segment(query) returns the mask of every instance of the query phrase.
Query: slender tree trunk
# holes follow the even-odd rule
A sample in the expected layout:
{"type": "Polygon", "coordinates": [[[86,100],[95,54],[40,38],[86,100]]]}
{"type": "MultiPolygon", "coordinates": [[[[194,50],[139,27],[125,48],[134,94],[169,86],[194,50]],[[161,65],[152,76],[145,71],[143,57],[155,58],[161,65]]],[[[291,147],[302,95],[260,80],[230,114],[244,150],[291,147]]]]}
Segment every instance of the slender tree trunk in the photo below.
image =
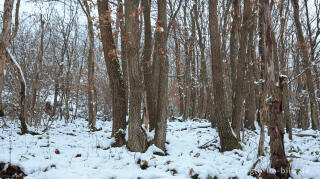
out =
{"type": "Polygon", "coordinates": [[[144,0],[146,1],[142,1],[142,5],[144,16],[145,29],[144,30],[144,39],[143,59],[143,73],[144,81],[143,79],[144,85],[144,98],[146,98],[146,103],[144,104],[145,106],[146,114],[148,114],[148,121],[149,123],[150,110],[153,106],[152,105],[153,101],[152,90],[152,77],[151,64],[152,44],[152,38],[151,21],[150,16],[151,4],[151,0],[144,0]]]}
{"type": "Polygon", "coordinates": [[[298,41],[300,45],[300,50],[302,54],[303,67],[306,69],[307,86],[310,100],[311,115],[312,127],[313,130],[319,130],[318,108],[317,105],[315,91],[311,70],[308,66],[310,65],[310,58],[309,60],[307,45],[303,36],[302,27],[300,22],[299,9],[299,4],[298,0],[292,0],[293,7],[294,11],[294,20],[296,28],[296,33],[298,41]]]}
{"type": "Polygon", "coordinates": [[[255,18],[253,14],[252,8],[251,6],[249,10],[250,18],[247,20],[251,22],[249,26],[248,48],[248,67],[247,80],[248,82],[246,91],[248,94],[246,98],[245,109],[245,114],[244,127],[248,129],[254,130],[256,129],[254,123],[257,117],[256,114],[256,110],[257,106],[256,99],[257,94],[256,91],[257,89],[256,84],[253,83],[256,81],[256,76],[257,72],[256,67],[255,43],[255,32],[256,27],[255,18]]]}
{"type": "Polygon", "coordinates": [[[29,132],[28,131],[25,119],[25,100],[26,86],[26,82],[22,71],[20,67],[15,59],[8,49],[6,49],[6,57],[9,61],[9,62],[16,72],[20,83],[20,113],[19,118],[21,125],[21,134],[25,134],[29,132]]]}
{"type": "MultiPolygon", "coordinates": [[[[180,116],[182,116],[184,112],[184,103],[183,86],[183,82],[181,70],[181,66],[180,55],[181,55],[180,48],[180,42],[177,36],[177,29],[179,27],[174,28],[174,33],[175,51],[175,61],[176,73],[178,81],[179,99],[179,112],[180,116]]],[[[177,24],[176,24],[177,26],[179,25],[177,24]]]]}
{"type": "Polygon", "coordinates": [[[232,21],[230,39],[230,54],[231,72],[231,77],[232,99],[232,108],[234,108],[234,100],[235,94],[234,94],[236,86],[237,72],[237,56],[239,48],[238,45],[238,41],[239,21],[240,23],[239,16],[239,5],[238,0],[233,0],[232,7],[233,5],[232,14],[232,21]]]}
{"type": "Polygon", "coordinates": [[[196,61],[195,42],[196,34],[195,25],[195,21],[193,13],[194,10],[193,9],[190,13],[191,19],[191,30],[190,55],[189,53],[191,60],[191,89],[190,96],[190,115],[192,118],[196,117],[197,96],[196,87],[196,75],[197,77],[196,71],[196,67],[195,63],[196,61]]]}
{"type": "Polygon", "coordinates": [[[120,66],[118,58],[117,58],[115,50],[116,50],[112,34],[111,20],[108,2],[107,0],[98,0],[99,26],[101,34],[104,56],[107,68],[107,72],[110,80],[111,91],[112,95],[112,118],[113,122],[112,127],[112,136],[116,137],[116,141],[112,146],[121,146],[125,144],[125,138],[124,140],[125,135],[126,121],[126,107],[125,88],[122,75],[120,70],[120,66]]]}
{"type": "Polygon", "coordinates": [[[205,101],[206,95],[205,97],[205,92],[207,93],[207,97],[209,96],[208,93],[208,91],[206,91],[208,85],[206,61],[205,54],[204,49],[205,51],[205,46],[204,41],[202,37],[203,36],[201,30],[199,22],[199,14],[197,6],[195,8],[195,19],[198,35],[199,41],[198,39],[198,44],[200,48],[200,61],[201,59],[200,66],[200,90],[199,109],[199,117],[201,118],[205,117],[206,110],[204,107],[205,101]]]}
{"type": "Polygon", "coordinates": [[[188,0],[186,0],[185,3],[183,10],[184,12],[183,22],[184,30],[184,41],[185,39],[184,46],[184,53],[185,61],[184,80],[184,94],[185,98],[184,105],[185,109],[184,110],[184,114],[183,116],[184,120],[188,119],[190,116],[190,106],[191,86],[191,59],[189,43],[190,43],[188,32],[187,23],[187,6],[188,0]]]}
{"type": "Polygon", "coordinates": [[[87,22],[89,41],[89,45],[88,64],[88,118],[89,126],[91,129],[95,129],[95,125],[96,121],[94,111],[95,105],[94,98],[95,88],[94,84],[95,78],[94,79],[95,72],[94,74],[95,69],[94,60],[94,36],[93,23],[91,15],[91,10],[87,1],[84,1],[78,0],[87,18],[87,22]]]}
{"type": "MultiPolygon", "coordinates": [[[[44,49],[43,45],[44,43],[44,23],[45,23],[42,19],[42,15],[40,16],[41,28],[41,32],[40,49],[40,53],[38,59],[39,60],[38,63],[35,63],[37,67],[35,68],[36,70],[35,75],[35,79],[33,85],[32,103],[31,107],[30,122],[33,121],[33,118],[35,110],[35,106],[37,102],[37,94],[39,77],[42,69],[42,65],[44,49]]],[[[34,122],[38,123],[37,121],[34,122]]]]}
{"type": "MultiPolygon", "coordinates": [[[[280,40],[279,48],[278,48],[280,52],[280,63],[282,71],[281,74],[287,76],[288,76],[288,72],[285,56],[286,49],[284,40],[285,40],[284,34],[285,30],[286,18],[284,15],[283,17],[284,0],[281,0],[280,15],[281,18],[280,23],[280,37],[279,42],[280,40]]],[[[283,99],[283,106],[284,112],[283,117],[286,124],[286,130],[289,134],[289,139],[292,140],[292,124],[289,106],[290,97],[289,96],[289,89],[288,84],[286,84],[284,85],[283,94],[284,94],[283,99]]],[[[287,5],[286,11],[286,15],[289,9],[289,5],[287,5]]]]}
{"type": "Polygon", "coordinates": [[[118,13],[120,17],[120,27],[121,45],[121,62],[123,77],[123,81],[125,93],[125,98],[126,104],[125,108],[126,112],[126,115],[128,115],[128,88],[129,90],[128,83],[128,72],[127,67],[128,69],[127,62],[126,45],[126,39],[125,22],[123,10],[123,2],[122,0],[118,0],[118,13]]]}

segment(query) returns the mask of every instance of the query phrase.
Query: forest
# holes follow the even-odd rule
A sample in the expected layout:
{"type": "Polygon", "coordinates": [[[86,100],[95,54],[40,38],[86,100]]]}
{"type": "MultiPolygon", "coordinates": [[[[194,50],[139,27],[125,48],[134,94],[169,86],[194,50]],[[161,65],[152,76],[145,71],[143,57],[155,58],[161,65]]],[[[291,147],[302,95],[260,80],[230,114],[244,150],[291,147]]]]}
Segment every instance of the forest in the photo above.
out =
{"type": "Polygon", "coordinates": [[[0,178],[53,179],[75,178],[79,179],[132,178],[142,178],[242,179],[251,178],[276,179],[320,179],[320,0],[0,0],[0,91],[0,178]]]}

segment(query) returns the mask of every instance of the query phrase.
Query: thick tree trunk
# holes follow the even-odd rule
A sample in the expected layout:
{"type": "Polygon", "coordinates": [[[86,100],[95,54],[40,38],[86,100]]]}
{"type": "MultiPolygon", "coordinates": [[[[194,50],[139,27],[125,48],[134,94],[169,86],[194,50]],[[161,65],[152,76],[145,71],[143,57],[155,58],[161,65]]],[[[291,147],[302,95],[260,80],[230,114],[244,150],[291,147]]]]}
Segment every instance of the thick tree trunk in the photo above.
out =
{"type": "Polygon", "coordinates": [[[137,30],[139,27],[138,10],[139,4],[139,0],[125,0],[125,13],[126,21],[125,25],[127,41],[127,55],[129,70],[130,97],[129,108],[129,136],[127,145],[129,149],[134,152],[144,152],[147,148],[147,139],[146,132],[142,127],[141,108],[143,87],[142,89],[142,75],[139,60],[139,35],[137,30]]]}
{"type": "Polygon", "coordinates": [[[214,94],[214,99],[216,104],[215,107],[215,115],[217,120],[218,130],[221,146],[221,151],[229,151],[238,148],[240,148],[240,144],[238,142],[236,138],[232,133],[228,120],[226,117],[225,110],[226,102],[225,104],[224,87],[222,65],[222,61],[220,53],[220,39],[218,26],[217,21],[218,23],[218,0],[209,0],[209,19],[210,39],[211,43],[212,65],[213,76],[214,94]]]}
{"type": "MultiPolygon", "coordinates": [[[[6,57],[6,48],[8,48],[10,43],[11,28],[12,20],[12,15],[14,0],[5,0],[4,2],[4,6],[2,20],[2,31],[0,34],[0,98],[2,98],[2,91],[4,86],[4,82],[5,78],[4,77],[4,73],[6,57]]],[[[0,104],[0,116],[4,116],[4,107],[1,99],[0,104]]]]}
{"type": "Polygon", "coordinates": [[[273,40],[272,35],[271,12],[269,4],[269,0],[262,0],[263,18],[263,23],[266,41],[264,49],[265,63],[265,67],[264,71],[266,74],[266,85],[268,97],[267,103],[268,109],[267,113],[268,117],[268,124],[270,137],[271,167],[276,170],[276,175],[280,178],[289,178],[290,174],[289,170],[290,168],[288,160],[287,160],[284,148],[284,141],[283,137],[284,133],[283,129],[281,126],[281,118],[283,95],[283,87],[286,82],[286,78],[279,78],[279,86],[277,87],[276,85],[274,61],[272,52],[274,43],[273,40]],[[284,170],[287,172],[282,172],[284,170]]]}
{"type": "MultiPolygon", "coordinates": [[[[249,19],[250,1],[248,0],[244,0],[244,12],[242,25],[240,33],[240,45],[238,63],[237,68],[237,76],[235,84],[234,93],[235,94],[233,102],[234,102],[232,114],[232,127],[237,136],[238,140],[240,140],[240,130],[242,122],[243,101],[244,99],[244,87],[243,82],[244,80],[245,66],[247,55],[247,47],[248,37],[249,27],[248,29],[249,23],[249,19]]],[[[238,0],[235,0],[234,6],[235,12],[235,14],[238,14],[238,0]]]]}
{"type": "Polygon", "coordinates": [[[112,127],[112,136],[116,137],[116,141],[112,146],[121,146],[125,144],[125,140],[124,138],[125,134],[126,122],[126,109],[125,88],[122,76],[120,69],[120,65],[116,55],[114,42],[112,34],[111,20],[108,2],[107,0],[98,0],[99,25],[101,36],[104,54],[105,62],[106,62],[108,77],[109,75],[112,97],[112,118],[113,122],[112,127]]]}

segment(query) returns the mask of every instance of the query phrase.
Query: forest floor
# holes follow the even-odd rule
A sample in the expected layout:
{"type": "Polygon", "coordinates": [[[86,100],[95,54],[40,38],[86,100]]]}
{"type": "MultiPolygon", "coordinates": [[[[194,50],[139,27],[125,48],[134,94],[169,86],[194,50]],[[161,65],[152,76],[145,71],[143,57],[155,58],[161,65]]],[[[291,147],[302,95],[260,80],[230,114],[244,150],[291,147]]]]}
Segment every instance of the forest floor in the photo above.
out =
{"type": "MultiPolygon", "coordinates": [[[[62,121],[55,121],[49,131],[41,135],[18,135],[19,126],[16,122],[8,123],[9,127],[0,129],[0,164],[10,163],[20,167],[27,176],[24,178],[54,179],[75,178],[79,179],[86,178],[102,179],[111,178],[206,178],[213,177],[225,179],[234,177],[241,178],[254,178],[247,175],[257,158],[257,152],[259,137],[259,129],[255,131],[246,131],[242,133],[242,149],[219,153],[219,139],[217,131],[209,127],[210,123],[205,120],[201,120],[181,122],[168,122],[167,137],[167,156],[160,156],[153,153],[158,150],[155,146],[151,146],[145,153],[139,153],[129,152],[125,147],[109,148],[113,141],[110,137],[112,123],[108,121],[97,121],[97,128],[102,127],[102,131],[91,132],[87,129],[87,121],[79,119],[73,123],[67,125],[62,121]]],[[[307,178],[320,179],[320,133],[312,130],[302,131],[294,128],[292,142],[285,134],[285,148],[288,159],[291,164],[291,178],[307,178]]],[[[265,149],[266,157],[260,158],[261,162],[254,168],[258,171],[270,168],[268,143],[270,138],[266,135],[265,149]]],[[[30,128],[35,131],[41,131],[41,129],[30,128]]]]}

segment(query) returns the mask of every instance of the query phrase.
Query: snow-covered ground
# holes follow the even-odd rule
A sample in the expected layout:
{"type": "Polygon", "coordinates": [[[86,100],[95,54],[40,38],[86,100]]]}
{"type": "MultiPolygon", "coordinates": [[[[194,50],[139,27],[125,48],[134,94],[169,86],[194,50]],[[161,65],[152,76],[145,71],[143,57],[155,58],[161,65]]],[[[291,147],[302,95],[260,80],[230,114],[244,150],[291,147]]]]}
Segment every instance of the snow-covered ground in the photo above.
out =
{"type": "MultiPolygon", "coordinates": [[[[102,131],[89,132],[86,121],[79,119],[75,123],[66,125],[63,121],[56,121],[47,133],[38,136],[26,135],[21,136],[17,134],[19,127],[17,123],[9,123],[10,128],[0,128],[0,162],[10,162],[21,167],[28,179],[35,178],[43,179],[88,178],[100,179],[115,178],[189,178],[198,176],[200,178],[215,177],[224,179],[229,177],[248,178],[254,178],[246,175],[257,159],[257,147],[259,139],[259,131],[245,131],[243,135],[242,150],[235,150],[223,153],[219,152],[219,139],[216,130],[209,127],[210,123],[204,120],[180,122],[168,122],[167,142],[167,156],[160,156],[152,153],[158,149],[152,145],[146,153],[139,153],[129,152],[125,147],[115,148],[109,148],[112,141],[109,137],[111,133],[111,122],[97,121],[97,128],[102,127],[102,131]]],[[[293,141],[289,141],[285,134],[285,146],[287,155],[292,167],[291,174],[292,178],[307,178],[320,179],[320,133],[311,130],[305,131],[294,129],[293,141]],[[316,136],[299,137],[294,134],[311,134],[316,136]]],[[[261,159],[261,163],[257,165],[256,169],[264,169],[270,165],[269,159],[268,136],[266,136],[265,151],[268,155],[261,159]]]]}

